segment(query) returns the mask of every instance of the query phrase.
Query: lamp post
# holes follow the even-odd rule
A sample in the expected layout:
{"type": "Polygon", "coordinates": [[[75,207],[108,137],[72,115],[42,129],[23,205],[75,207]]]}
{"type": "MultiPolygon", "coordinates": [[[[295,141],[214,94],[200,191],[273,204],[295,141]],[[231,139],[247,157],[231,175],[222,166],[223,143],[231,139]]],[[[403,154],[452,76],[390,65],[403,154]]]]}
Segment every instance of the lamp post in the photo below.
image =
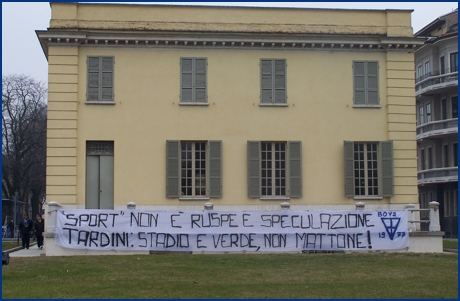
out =
{"type": "Polygon", "coordinates": [[[13,199],[14,203],[14,207],[13,210],[14,214],[13,218],[15,227],[17,227],[17,206],[18,196],[18,192],[16,189],[13,199]]]}

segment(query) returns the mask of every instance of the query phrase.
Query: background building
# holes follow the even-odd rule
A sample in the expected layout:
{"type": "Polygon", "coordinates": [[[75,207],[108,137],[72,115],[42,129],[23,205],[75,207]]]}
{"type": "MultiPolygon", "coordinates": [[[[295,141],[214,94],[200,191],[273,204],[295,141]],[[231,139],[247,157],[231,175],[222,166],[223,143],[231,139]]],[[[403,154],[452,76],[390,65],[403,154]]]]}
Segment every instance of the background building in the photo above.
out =
{"type": "Polygon", "coordinates": [[[280,202],[289,202],[294,209],[355,209],[355,202],[365,202],[368,209],[404,209],[406,204],[417,203],[417,186],[416,127],[414,81],[414,52],[424,41],[413,37],[409,10],[356,10],[105,4],[51,3],[52,14],[49,29],[36,31],[49,64],[47,183],[47,202],[56,201],[66,208],[126,208],[127,202],[135,202],[138,209],[202,209],[205,202],[213,202],[216,209],[279,209],[280,202]]]}
{"type": "MultiPolygon", "coordinates": [[[[417,124],[418,172],[419,200],[421,208],[428,208],[428,203],[437,200],[440,204],[440,216],[441,228],[445,233],[446,237],[458,237],[458,231],[458,9],[452,12],[437,18],[415,34],[416,38],[425,39],[425,44],[415,52],[416,82],[417,124]]],[[[422,219],[428,219],[427,213],[422,212],[422,219]]]]}

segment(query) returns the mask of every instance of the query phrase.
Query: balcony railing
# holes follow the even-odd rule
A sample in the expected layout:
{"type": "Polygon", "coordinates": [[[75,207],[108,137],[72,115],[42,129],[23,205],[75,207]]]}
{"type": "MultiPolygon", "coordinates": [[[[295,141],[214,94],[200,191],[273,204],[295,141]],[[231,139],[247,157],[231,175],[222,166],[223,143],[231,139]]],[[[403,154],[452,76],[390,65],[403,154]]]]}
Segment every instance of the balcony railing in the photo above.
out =
{"type": "Polygon", "coordinates": [[[458,167],[448,167],[444,168],[438,168],[418,171],[418,184],[420,184],[446,182],[458,181],[458,167]]]}
{"type": "Polygon", "coordinates": [[[436,136],[453,133],[458,133],[458,117],[453,119],[439,120],[428,123],[422,124],[424,125],[417,126],[416,131],[417,135],[417,139],[421,139],[432,136],[436,136]]]}
{"type": "Polygon", "coordinates": [[[454,81],[458,81],[458,70],[452,70],[446,69],[444,73],[442,75],[440,71],[433,71],[426,74],[417,78],[416,79],[416,92],[417,92],[428,87],[440,84],[454,82],[454,81]]]}

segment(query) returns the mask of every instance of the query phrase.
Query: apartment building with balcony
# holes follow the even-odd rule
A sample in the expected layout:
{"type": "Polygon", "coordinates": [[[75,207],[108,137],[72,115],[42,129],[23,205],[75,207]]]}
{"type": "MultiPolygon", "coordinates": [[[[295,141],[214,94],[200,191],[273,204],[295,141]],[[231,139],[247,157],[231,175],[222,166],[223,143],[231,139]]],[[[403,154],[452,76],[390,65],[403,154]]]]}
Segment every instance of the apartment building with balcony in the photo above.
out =
{"type": "MultiPolygon", "coordinates": [[[[442,16],[441,16],[416,33],[415,37],[425,40],[425,44],[415,52],[416,85],[417,135],[419,203],[421,208],[428,208],[429,202],[436,201],[440,203],[440,216],[441,228],[445,233],[446,237],[458,237],[458,98],[458,9],[442,16]]],[[[421,218],[427,220],[427,213],[421,211],[421,218]]],[[[422,224],[422,230],[428,226],[422,224]]]]}
{"type": "Polygon", "coordinates": [[[368,209],[404,209],[407,204],[417,204],[417,169],[415,124],[414,51],[424,43],[412,35],[411,10],[365,10],[233,7],[76,3],[51,3],[52,14],[49,29],[36,31],[49,65],[48,101],[47,202],[55,201],[70,209],[125,209],[128,202],[135,202],[138,209],[202,209],[205,203],[212,202],[217,210],[276,210],[283,201],[297,209],[355,209],[356,202],[364,202],[368,209]]]}

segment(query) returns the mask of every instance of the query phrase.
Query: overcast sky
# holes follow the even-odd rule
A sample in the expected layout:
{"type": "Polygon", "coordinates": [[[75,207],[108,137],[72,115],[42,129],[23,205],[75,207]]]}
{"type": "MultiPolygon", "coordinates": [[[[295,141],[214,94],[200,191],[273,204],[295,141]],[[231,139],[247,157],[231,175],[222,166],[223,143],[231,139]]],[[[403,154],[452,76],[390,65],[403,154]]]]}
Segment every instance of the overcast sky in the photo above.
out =
{"type": "MultiPolygon", "coordinates": [[[[19,74],[29,75],[40,81],[47,82],[47,62],[34,30],[47,30],[51,15],[50,2],[2,2],[2,75],[19,74]]],[[[141,2],[145,4],[150,4],[211,5],[254,6],[306,7],[315,8],[339,8],[362,9],[413,9],[412,18],[412,25],[414,33],[440,16],[450,12],[458,7],[458,2],[141,2]]]]}

